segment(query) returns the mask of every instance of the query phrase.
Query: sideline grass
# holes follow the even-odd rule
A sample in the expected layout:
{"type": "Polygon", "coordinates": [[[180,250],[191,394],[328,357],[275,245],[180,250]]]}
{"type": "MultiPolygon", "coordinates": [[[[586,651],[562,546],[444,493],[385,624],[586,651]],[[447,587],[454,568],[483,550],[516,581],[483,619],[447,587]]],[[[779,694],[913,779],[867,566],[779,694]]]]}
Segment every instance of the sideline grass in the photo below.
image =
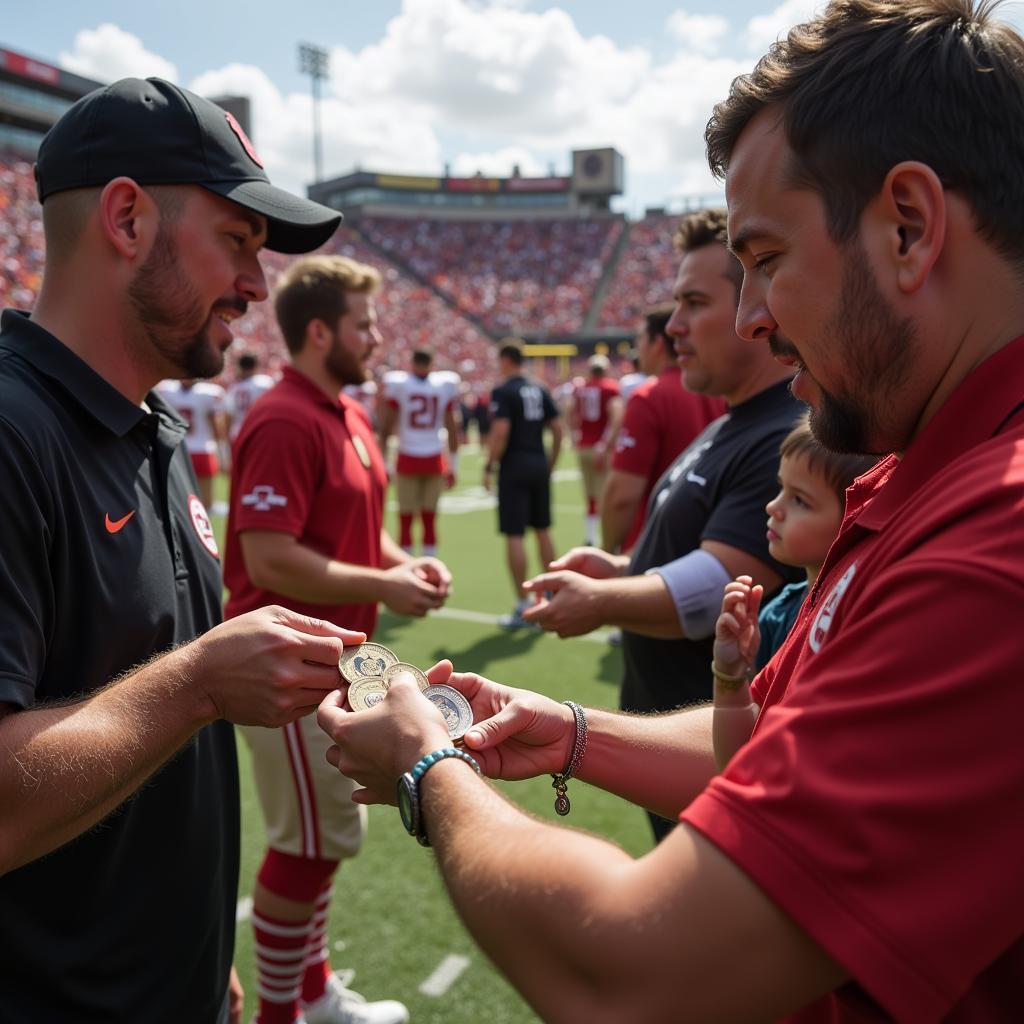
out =
{"type": "MultiPolygon", "coordinates": [[[[533,1024],[537,1017],[477,948],[450,906],[430,853],[408,838],[393,807],[371,807],[369,835],[361,855],[343,866],[336,878],[329,937],[333,966],[355,968],[353,987],[371,999],[396,998],[406,1003],[415,1024],[467,1024],[484,1016],[490,1024],[533,1024]],[[450,953],[465,957],[469,965],[441,998],[421,993],[418,988],[450,953]]],[[[477,671],[511,685],[529,686],[559,699],[571,698],[588,705],[615,706],[622,660],[618,649],[592,639],[566,640],[532,632],[507,633],[490,623],[440,615],[412,621],[384,613],[375,637],[406,660],[425,667],[446,656],[460,669],[477,671]]],[[[474,618],[508,612],[513,599],[494,511],[478,486],[482,465],[480,455],[468,450],[461,459],[462,482],[446,499],[439,520],[439,555],[452,570],[455,583],[450,609],[472,611],[474,618]]],[[[641,810],[577,782],[571,787],[572,825],[607,837],[636,856],[651,848],[650,833],[641,810]]],[[[581,542],[584,510],[572,452],[564,456],[553,489],[555,546],[560,553],[581,542]]],[[[239,896],[249,895],[263,849],[263,831],[244,742],[239,744],[242,797],[242,865],[239,896]]],[[[551,782],[546,778],[499,786],[512,800],[544,820],[555,820],[551,782]]],[[[255,1010],[256,984],[250,925],[243,920],[237,932],[236,962],[246,993],[246,1022],[255,1010]]],[[[388,509],[388,527],[395,532],[395,511],[388,509]]],[[[214,520],[219,533],[224,520],[214,520]]]]}

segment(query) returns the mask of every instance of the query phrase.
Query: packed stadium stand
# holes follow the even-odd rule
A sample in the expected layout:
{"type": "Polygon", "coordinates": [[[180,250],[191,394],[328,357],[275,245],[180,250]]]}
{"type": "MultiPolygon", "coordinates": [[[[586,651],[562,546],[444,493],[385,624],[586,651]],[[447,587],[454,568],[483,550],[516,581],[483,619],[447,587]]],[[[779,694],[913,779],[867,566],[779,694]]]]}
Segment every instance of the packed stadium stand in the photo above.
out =
{"type": "MultiPolygon", "coordinates": [[[[590,310],[598,280],[607,272],[608,282],[596,321],[597,328],[631,332],[646,307],[669,299],[678,258],[671,244],[680,217],[655,213],[630,226],[628,239],[611,268],[607,263],[626,224],[621,218],[487,221],[365,217],[355,227],[343,226],[325,249],[375,265],[382,271],[384,286],[378,300],[378,316],[387,341],[376,357],[377,368],[406,366],[406,353],[419,346],[435,349],[438,368],[456,369],[471,385],[492,380],[496,366],[494,338],[513,333],[561,335],[579,331],[590,310]]],[[[24,157],[0,153],[0,304],[30,309],[40,285],[43,255],[41,217],[30,163],[24,157]]],[[[237,348],[255,351],[270,372],[277,372],[286,356],[269,303],[254,306],[236,325],[237,348]]],[[[271,289],[289,258],[268,251],[262,258],[271,289]]]]}
{"type": "MultiPolygon", "coordinates": [[[[470,384],[492,380],[496,365],[494,345],[484,332],[453,310],[433,290],[408,275],[349,228],[342,228],[323,251],[341,253],[378,267],[384,278],[384,286],[378,300],[378,316],[387,341],[375,358],[378,366],[406,366],[405,352],[420,346],[436,349],[436,366],[457,370],[470,384]]],[[[0,155],[0,305],[26,309],[32,307],[41,281],[44,250],[40,207],[37,201],[31,163],[16,155],[0,155]]],[[[271,303],[256,304],[235,324],[236,348],[254,351],[271,373],[277,371],[285,358],[284,346],[274,321],[271,303]]],[[[261,257],[271,289],[290,258],[266,251],[261,257]]]]}
{"type": "Polygon", "coordinates": [[[34,303],[41,279],[44,249],[40,207],[36,199],[36,190],[31,163],[15,155],[0,153],[0,305],[28,308],[34,303]]]}
{"type": "MultiPolygon", "coordinates": [[[[437,367],[456,369],[477,392],[494,379],[496,342],[508,334],[524,337],[538,357],[532,368],[553,383],[572,373],[593,350],[624,354],[647,307],[670,298],[677,259],[671,243],[679,218],[657,211],[632,224],[611,209],[612,198],[623,193],[624,163],[620,153],[607,148],[572,150],[568,174],[524,178],[515,167],[508,178],[483,177],[415,176],[360,170],[309,185],[309,196],[343,211],[347,220],[325,250],[343,253],[376,266],[385,278],[377,309],[386,344],[377,352],[375,370],[407,365],[407,351],[421,347],[434,349],[437,367]]],[[[30,309],[39,290],[43,261],[43,236],[32,171],[33,154],[49,126],[70,104],[99,84],[37,59],[0,47],[0,304],[30,309]]],[[[236,325],[236,351],[253,350],[272,374],[287,358],[269,303],[254,306],[236,325]]],[[[251,110],[245,96],[216,98],[247,127],[251,110]]],[[[271,289],[288,258],[268,252],[262,257],[271,289]]],[[[234,367],[232,358],[224,376],[229,384],[234,367]]]]}
{"type": "MultiPolygon", "coordinates": [[[[447,305],[434,291],[399,268],[381,253],[367,244],[353,229],[342,227],[322,251],[344,255],[375,266],[382,273],[383,285],[377,300],[378,320],[386,342],[375,354],[371,366],[375,371],[381,368],[407,368],[407,354],[418,347],[435,350],[435,368],[454,369],[469,383],[481,383],[493,379],[497,364],[494,344],[486,334],[447,305]]],[[[249,313],[235,324],[236,346],[256,352],[270,372],[276,372],[285,357],[285,351],[275,323],[271,303],[251,306],[249,313]]],[[[273,291],[277,279],[292,257],[266,252],[261,257],[269,285],[273,291]]]]}
{"type": "Polygon", "coordinates": [[[492,334],[537,333],[560,335],[581,330],[596,288],[625,223],[619,218],[547,220],[509,220],[457,221],[363,217],[358,226],[368,239],[410,268],[417,277],[435,286],[457,310],[477,318],[492,334]]]}
{"type": "Polygon", "coordinates": [[[597,317],[596,326],[600,328],[624,328],[637,324],[646,309],[670,299],[679,259],[673,248],[672,241],[682,216],[650,214],[631,226],[628,240],[614,268],[597,317]]]}

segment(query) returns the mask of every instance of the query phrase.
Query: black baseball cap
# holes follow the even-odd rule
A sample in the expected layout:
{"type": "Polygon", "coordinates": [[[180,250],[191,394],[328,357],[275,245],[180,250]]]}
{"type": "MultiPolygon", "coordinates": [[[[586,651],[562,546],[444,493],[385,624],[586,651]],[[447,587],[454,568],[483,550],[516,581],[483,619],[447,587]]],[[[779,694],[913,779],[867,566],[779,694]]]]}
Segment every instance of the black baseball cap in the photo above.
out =
{"type": "Polygon", "coordinates": [[[343,218],[337,211],[272,186],[248,137],[232,115],[211,101],[163,80],[126,78],[87,94],[72,105],[47,133],[39,148],[35,170],[39,202],[58,192],[82,187],[101,186],[119,176],[128,176],[142,185],[198,185],[268,218],[267,249],[285,253],[305,253],[329,240],[343,218]]]}

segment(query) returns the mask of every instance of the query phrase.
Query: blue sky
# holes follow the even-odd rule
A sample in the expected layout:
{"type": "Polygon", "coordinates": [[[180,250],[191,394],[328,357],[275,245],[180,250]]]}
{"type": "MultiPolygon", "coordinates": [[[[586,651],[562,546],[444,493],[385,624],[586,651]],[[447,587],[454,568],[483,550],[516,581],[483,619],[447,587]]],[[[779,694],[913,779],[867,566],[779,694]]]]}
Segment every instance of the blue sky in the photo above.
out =
{"type": "MultiPolygon", "coordinates": [[[[312,116],[308,81],[298,72],[297,45],[309,41],[331,52],[331,76],[322,106],[326,177],[355,168],[436,174],[447,164],[453,173],[507,174],[516,162],[526,174],[567,173],[570,148],[614,145],[626,156],[627,193],[618,207],[635,216],[646,206],[695,202],[721,193],[704,166],[701,132],[711,108],[735,75],[747,70],[775,37],[818,7],[816,0],[691,0],[683,5],[655,0],[604,2],[522,0],[294,0],[289,4],[259,0],[232,6],[187,0],[166,4],[95,0],[86,3],[52,0],[47,3],[19,3],[17,16],[0,24],[0,44],[104,81],[134,75],[160,74],[205,94],[246,93],[253,99],[255,143],[275,182],[299,190],[312,178],[312,116]]],[[[1020,6],[1013,5],[1003,15],[1020,24],[1020,6]]]]}

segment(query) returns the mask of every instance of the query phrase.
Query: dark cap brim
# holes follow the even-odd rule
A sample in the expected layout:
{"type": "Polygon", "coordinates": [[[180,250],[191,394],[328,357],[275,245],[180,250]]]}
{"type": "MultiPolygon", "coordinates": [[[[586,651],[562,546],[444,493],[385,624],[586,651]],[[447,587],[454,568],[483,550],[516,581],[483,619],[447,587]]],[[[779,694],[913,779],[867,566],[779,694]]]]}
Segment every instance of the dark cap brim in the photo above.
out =
{"type": "Polygon", "coordinates": [[[279,189],[264,181],[250,181],[201,182],[203,187],[266,217],[268,224],[268,235],[265,247],[269,250],[287,254],[308,253],[323,244],[335,233],[343,216],[337,211],[310,200],[279,189]]]}

